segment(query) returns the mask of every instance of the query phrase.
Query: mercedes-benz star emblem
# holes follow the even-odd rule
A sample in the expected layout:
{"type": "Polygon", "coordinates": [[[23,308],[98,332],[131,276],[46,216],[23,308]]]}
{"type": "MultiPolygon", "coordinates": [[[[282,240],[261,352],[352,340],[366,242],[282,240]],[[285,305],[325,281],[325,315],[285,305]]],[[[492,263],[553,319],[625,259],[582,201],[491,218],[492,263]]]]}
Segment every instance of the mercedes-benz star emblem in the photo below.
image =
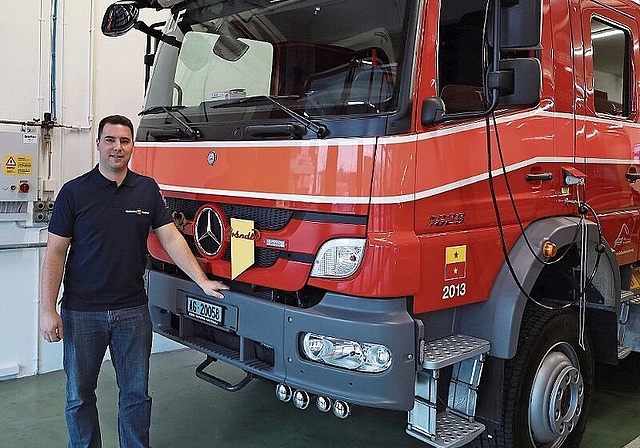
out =
{"type": "Polygon", "coordinates": [[[214,152],[216,151],[210,151],[207,156],[207,162],[210,166],[214,165],[217,159],[217,154],[214,152]]]}
{"type": "Polygon", "coordinates": [[[221,250],[224,245],[224,227],[223,220],[221,216],[221,212],[210,206],[205,206],[197,213],[194,228],[194,237],[198,250],[204,255],[210,257],[215,257],[221,254],[221,250]]]}

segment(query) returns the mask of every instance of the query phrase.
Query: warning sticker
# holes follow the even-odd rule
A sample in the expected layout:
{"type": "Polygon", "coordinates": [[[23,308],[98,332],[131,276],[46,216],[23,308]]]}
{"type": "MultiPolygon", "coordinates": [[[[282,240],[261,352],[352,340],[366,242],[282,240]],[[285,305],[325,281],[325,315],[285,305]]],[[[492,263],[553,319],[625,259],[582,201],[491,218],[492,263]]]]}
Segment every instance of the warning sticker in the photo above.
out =
{"type": "Polygon", "coordinates": [[[4,155],[4,175],[23,176],[31,176],[33,171],[33,156],[15,155],[4,155]]]}

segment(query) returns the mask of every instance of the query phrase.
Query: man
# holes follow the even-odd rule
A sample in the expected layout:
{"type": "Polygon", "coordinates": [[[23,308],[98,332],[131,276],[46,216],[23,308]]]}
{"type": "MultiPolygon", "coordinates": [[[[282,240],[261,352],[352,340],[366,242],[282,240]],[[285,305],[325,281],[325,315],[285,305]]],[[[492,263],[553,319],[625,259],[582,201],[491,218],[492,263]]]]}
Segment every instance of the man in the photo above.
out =
{"type": "Polygon", "coordinates": [[[128,164],[134,148],[132,122],[126,117],[114,115],[102,119],[98,128],[97,149],[100,161],[93,170],[65,184],[60,190],[49,226],[48,240],[41,282],[40,333],[47,342],[58,342],[64,338],[64,367],[67,377],[66,417],[70,440],[69,447],[98,448],[102,446],[95,395],[99,371],[108,346],[119,389],[119,405],[118,424],[120,448],[145,448],[149,446],[151,399],[148,394],[148,380],[152,335],[152,327],[143,280],[146,257],[146,240],[151,227],[167,252],[180,268],[195,281],[206,294],[223,299],[219,291],[229,289],[222,282],[208,279],[171,219],[155,180],[128,170],[128,164]],[[64,280],[61,313],[56,311],[56,302],[64,271],[64,280]]]}

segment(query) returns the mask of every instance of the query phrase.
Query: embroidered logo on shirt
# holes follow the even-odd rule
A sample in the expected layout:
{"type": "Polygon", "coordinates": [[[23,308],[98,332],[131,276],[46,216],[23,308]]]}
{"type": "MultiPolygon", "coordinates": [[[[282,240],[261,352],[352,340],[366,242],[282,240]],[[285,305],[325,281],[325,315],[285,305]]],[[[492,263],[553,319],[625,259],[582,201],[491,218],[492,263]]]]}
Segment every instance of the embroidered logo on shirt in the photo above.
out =
{"type": "Polygon", "coordinates": [[[134,210],[125,210],[125,213],[131,214],[144,215],[149,215],[150,213],[149,211],[138,209],[134,210]]]}

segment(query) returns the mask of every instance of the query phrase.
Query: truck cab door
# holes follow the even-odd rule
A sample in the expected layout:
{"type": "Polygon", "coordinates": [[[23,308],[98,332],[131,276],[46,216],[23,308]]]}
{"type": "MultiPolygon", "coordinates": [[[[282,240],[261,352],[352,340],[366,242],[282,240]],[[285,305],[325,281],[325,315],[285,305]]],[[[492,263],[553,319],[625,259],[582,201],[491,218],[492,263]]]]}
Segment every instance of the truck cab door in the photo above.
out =
{"type": "MultiPolygon", "coordinates": [[[[416,115],[415,196],[415,233],[419,240],[422,260],[420,276],[420,292],[415,296],[414,311],[421,312],[455,307],[486,300],[490,293],[493,281],[504,262],[496,225],[498,208],[505,233],[505,243],[509,248],[520,234],[518,219],[527,223],[545,216],[556,216],[566,211],[564,204],[557,199],[556,147],[553,100],[551,28],[548,23],[543,27],[543,44],[514,50],[504,48],[500,60],[537,59],[541,66],[541,99],[538,104],[501,104],[497,113],[486,120],[482,117],[487,101],[484,87],[487,67],[486,52],[488,43],[486,8],[483,2],[463,2],[452,0],[426,2],[421,44],[419,48],[416,87],[416,104],[441,103],[447,114],[459,114],[453,118],[431,122],[416,115]],[[512,199],[517,205],[519,216],[515,215],[512,199]]],[[[564,115],[564,131],[570,145],[560,148],[573,154],[573,119],[564,115]]]]}
{"type": "Polygon", "coordinates": [[[639,117],[637,101],[638,28],[636,20],[631,15],[613,9],[614,1],[606,0],[601,2],[587,1],[580,2],[580,21],[582,29],[585,73],[584,86],[586,94],[584,132],[576,137],[585,143],[578,142],[576,160],[586,175],[586,201],[599,215],[605,239],[616,252],[620,266],[638,260],[638,243],[640,231],[640,133],[637,127],[639,117]]]}

